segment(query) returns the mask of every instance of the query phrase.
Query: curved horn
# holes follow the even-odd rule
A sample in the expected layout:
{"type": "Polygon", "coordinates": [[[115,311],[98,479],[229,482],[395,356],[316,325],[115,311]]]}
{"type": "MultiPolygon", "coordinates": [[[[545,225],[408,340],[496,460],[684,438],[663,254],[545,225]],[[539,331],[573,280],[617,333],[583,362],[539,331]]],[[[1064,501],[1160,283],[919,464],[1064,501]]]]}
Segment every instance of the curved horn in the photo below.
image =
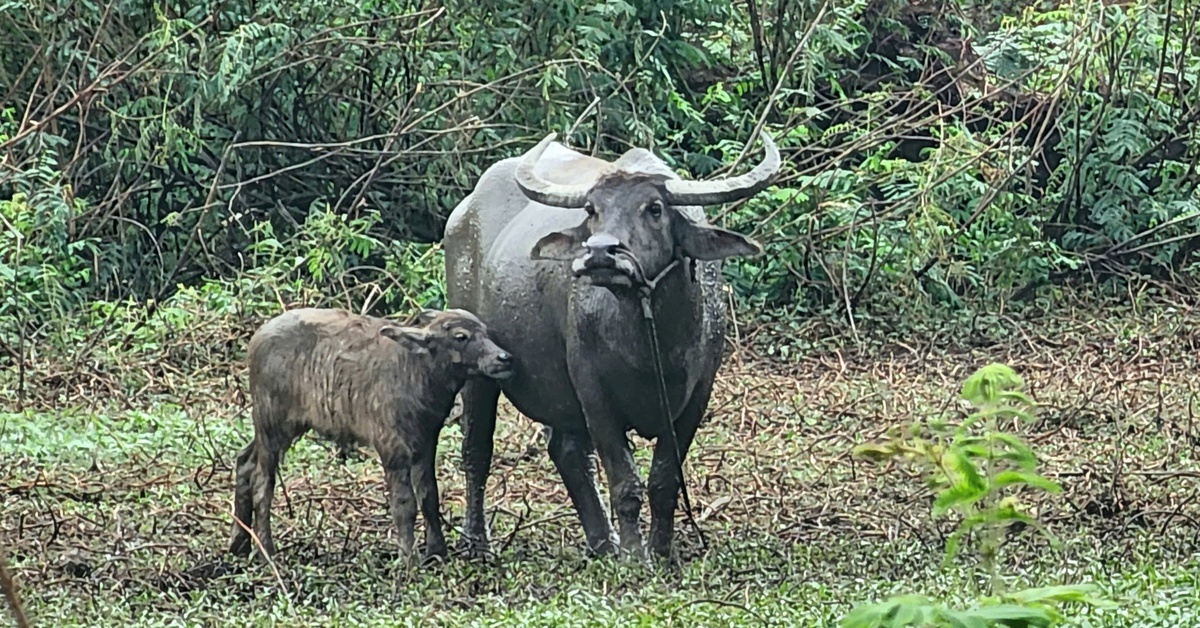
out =
{"type": "Polygon", "coordinates": [[[532,200],[550,206],[565,208],[580,208],[586,204],[587,195],[591,188],[591,184],[579,184],[569,185],[552,183],[541,178],[534,173],[534,166],[550,143],[556,138],[557,133],[551,132],[537,145],[526,154],[517,167],[515,175],[517,184],[524,194],[532,200]]]}
{"type": "Polygon", "coordinates": [[[754,195],[767,187],[781,166],[780,154],[774,142],[764,130],[760,134],[766,154],[762,162],[749,172],[739,176],[723,179],[700,181],[669,179],[664,183],[672,205],[692,205],[696,206],[713,205],[731,202],[754,195]]]}

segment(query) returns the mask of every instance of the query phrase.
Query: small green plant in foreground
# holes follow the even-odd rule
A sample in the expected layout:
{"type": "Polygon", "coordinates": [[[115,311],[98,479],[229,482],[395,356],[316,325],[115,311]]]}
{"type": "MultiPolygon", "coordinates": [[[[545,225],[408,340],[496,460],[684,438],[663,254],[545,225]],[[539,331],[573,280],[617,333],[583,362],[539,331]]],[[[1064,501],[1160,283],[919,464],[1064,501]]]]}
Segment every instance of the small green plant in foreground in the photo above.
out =
{"type": "Polygon", "coordinates": [[[959,555],[960,546],[969,533],[975,530],[981,567],[987,573],[988,590],[970,610],[953,609],[921,595],[899,595],[880,603],[856,606],[842,621],[843,628],[863,628],[917,626],[990,627],[1036,627],[1057,625],[1066,619],[1058,607],[1064,603],[1077,602],[1106,607],[1109,603],[1092,597],[1093,585],[1077,584],[1008,591],[996,561],[1006,528],[1017,521],[1040,530],[1054,543],[1053,537],[1029,514],[1013,491],[1021,486],[1057,494],[1062,488],[1037,472],[1037,460],[1033,450],[1016,435],[999,430],[1000,420],[1031,420],[1035,402],[1021,391],[1023,379],[1004,364],[990,364],[979,369],[964,383],[961,395],[975,410],[957,427],[938,420],[914,424],[906,433],[893,433],[886,442],[857,446],[855,455],[880,462],[900,458],[926,469],[928,484],[938,493],[931,512],[934,518],[956,510],[963,518],[946,543],[946,565],[959,555]]]}

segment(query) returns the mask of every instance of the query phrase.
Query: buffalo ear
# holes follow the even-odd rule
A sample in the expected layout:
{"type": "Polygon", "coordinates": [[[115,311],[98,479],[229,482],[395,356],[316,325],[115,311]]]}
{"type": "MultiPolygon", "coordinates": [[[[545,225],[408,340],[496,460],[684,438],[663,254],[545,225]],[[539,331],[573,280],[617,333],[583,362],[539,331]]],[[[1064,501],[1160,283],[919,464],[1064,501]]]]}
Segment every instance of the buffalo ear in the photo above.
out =
{"type": "Polygon", "coordinates": [[[723,259],[736,256],[755,257],[763,253],[762,247],[752,239],[737,233],[716,227],[700,225],[685,219],[681,224],[678,244],[686,256],[703,261],[723,259]]]}
{"type": "Polygon", "coordinates": [[[530,253],[530,259],[537,260],[570,261],[577,257],[580,249],[588,236],[586,223],[573,228],[558,232],[553,232],[543,237],[535,244],[530,253]]]}
{"type": "Polygon", "coordinates": [[[403,327],[391,325],[381,328],[379,333],[397,343],[401,348],[418,354],[429,353],[432,334],[422,329],[407,327],[403,327]]]}

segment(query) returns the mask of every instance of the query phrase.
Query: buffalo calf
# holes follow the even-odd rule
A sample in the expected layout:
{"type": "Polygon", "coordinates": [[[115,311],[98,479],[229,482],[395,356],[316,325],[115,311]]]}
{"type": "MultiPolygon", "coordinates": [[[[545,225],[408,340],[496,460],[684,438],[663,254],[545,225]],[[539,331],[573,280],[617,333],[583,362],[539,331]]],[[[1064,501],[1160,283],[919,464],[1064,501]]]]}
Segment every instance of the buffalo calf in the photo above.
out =
{"type": "Polygon", "coordinates": [[[251,550],[251,525],[267,557],[276,553],[269,522],[276,472],[284,454],[297,439],[311,430],[342,445],[357,444],[375,449],[384,469],[390,512],[398,531],[403,560],[412,556],[417,503],[426,522],[426,557],[446,555],[434,466],[437,440],[459,390],[473,376],[502,380],[512,375],[512,357],[492,341],[483,322],[466,310],[422,311],[420,327],[401,326],[380,318],[356,315],[343,310],[303,308],[289,311],[264,323],[251,338],[247,352],[254,438],[237,456],[233,532],[229,552],[246,557],[251,550]]]}

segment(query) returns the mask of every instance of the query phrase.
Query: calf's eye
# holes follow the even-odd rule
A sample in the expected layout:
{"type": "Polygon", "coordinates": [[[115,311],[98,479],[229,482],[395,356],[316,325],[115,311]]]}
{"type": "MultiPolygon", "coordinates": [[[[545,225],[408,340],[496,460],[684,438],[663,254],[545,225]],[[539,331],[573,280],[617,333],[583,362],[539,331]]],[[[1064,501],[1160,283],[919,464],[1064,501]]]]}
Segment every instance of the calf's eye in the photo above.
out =
{"type": "Polygon", "coordinates": [[[656,218],[661,216],[663,209],[663,205],[661,201],[655,200],[647,204],[646,210],[651,216],[656,218]]]}
{"type": "Polygon", "coordinates": [[[455,340],[462,342],[468,340],[469,336],[466,332],[460,331],[455,332],[453,336],[455,340]]]}

